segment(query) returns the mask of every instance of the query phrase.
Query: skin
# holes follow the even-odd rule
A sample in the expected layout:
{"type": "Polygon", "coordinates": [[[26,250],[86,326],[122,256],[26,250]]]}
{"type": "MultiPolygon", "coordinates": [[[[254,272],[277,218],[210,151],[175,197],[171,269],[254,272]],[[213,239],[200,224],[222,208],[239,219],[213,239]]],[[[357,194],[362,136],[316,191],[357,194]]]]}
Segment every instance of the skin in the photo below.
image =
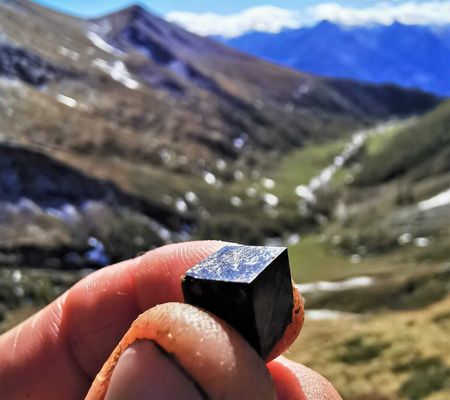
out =
{"type": "Polygon", "coordinates": [[[180,278],[186,270],[223,246],[222,242],[207,241],[170,245],[149,252],[143,256],[102,269],[86,277],[54,302],[15,328],[0,337],[0,391],[3,399],[83,399],[97,384],[94,378],[118,344],[127,342],[124,337],[135,319],[145,311],[143,322],[148,324],[142,339],[127,343],[119,353],[108,384],[104,385],[107,400],[124,399],[202,399],[202,392],[214,399],[248,398],[285,400],[312,399],[337,400],[341,398],[328,381],[311,370],[280,357],[265,365],[248,344],[234,331],[221,320],[191,306],[182,304],[182,297],[180,278]],[[177,354],[174,360],[154,344],[164,338],[169,339],[168,332],[177,344],[167,349],[177,354]],[[149,325],[153,336],[148,340],[149,325]]]}

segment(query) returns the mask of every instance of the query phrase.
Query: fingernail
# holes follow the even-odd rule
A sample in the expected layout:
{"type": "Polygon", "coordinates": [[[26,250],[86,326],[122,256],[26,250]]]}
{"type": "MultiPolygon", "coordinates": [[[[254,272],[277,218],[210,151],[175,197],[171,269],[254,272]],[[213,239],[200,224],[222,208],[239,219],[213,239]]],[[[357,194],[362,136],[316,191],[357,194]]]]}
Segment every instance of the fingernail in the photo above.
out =
{"type": "Polygon", "coordinates": [[[190,400],[203,400],[193,381],[182,371],[180,367],[157,346],[153,342],[141,340],[136,342],[126,350],[121,355],[112,374],[105,400],[121,400],[125,399],[132,400],[164,399],[177,400],[185,399],[190,400]]]}

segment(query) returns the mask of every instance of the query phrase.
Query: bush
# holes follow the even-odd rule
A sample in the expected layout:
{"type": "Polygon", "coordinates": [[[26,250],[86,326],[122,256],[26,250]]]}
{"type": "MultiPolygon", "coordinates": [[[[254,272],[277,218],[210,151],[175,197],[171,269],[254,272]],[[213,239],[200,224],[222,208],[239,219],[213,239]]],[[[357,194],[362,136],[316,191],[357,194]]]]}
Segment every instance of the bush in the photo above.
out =
{"type": "Polygon", "coordinates": [[[378,357],[384,349],[390,346],[387,343],[374,341],[369,338],[356,337],[344,343],[341,350],[337,360],[343,362],[347,364],[355,364],[360,363],[371,360],[378,357]]]}
{"type": "Polygon", "coordinates": [[[410,375],[402,385],[399,390],[399,395],[410,400],[418,400],[423,399],[432,393],[450,387],[450,368],[442,362],[441,358],[435,357],[430,357],[428,358],[418,359],[406,365],[401,365],[394,368],[394,372],[410,371],[410,375]]]}

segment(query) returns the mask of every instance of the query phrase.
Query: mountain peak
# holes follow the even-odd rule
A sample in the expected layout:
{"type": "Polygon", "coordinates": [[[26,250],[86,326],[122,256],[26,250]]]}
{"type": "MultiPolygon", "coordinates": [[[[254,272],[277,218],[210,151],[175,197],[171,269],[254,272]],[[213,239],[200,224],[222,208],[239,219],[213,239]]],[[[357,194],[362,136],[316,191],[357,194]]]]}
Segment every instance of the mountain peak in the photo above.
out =
{"type": "Polygon", "coordinates": [[[119,12],[130,15],[130,16],[134,17],[152,15],[146,8],[145,6],[139,3],[135,3],[135,4],[129,6],[125,8],[120,11],[119,12]]]}
{"type": "Polygon", "coordinates": [[[136,3],[131,5],[113,12],[104,15],[98,18],[94,18],[94,20],[103,19],[118,19],[130,21],[143,18],[148,19],[154,18],[156,16],[152,12],[147,9],[142,3],[136,3]]]}
{"type": "Polygon", "coordinates": [[[326,20],[321,20],[321,21],[311,28],[318,35],[324,36],[328,37],[330,35],[338,35],[343,30],[341,26],[341,25],[335,23],[329,20],[324,19],[326,20]]]}
{"type": "Polygon", "coordinates": [[[329,29],[334,29],[339,28],[339,25],[327,19],[323,19],[325,20],[321,20],[318,24],[317,22],[316,28],[329,29]]]}

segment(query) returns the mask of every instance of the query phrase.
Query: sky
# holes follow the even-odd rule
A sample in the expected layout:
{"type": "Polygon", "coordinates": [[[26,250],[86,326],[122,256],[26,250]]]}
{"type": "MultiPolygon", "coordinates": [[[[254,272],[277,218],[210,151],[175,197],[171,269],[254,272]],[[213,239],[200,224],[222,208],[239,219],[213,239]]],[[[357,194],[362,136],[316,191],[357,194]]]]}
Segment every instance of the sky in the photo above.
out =
{"type": "MultiPolygon", "coordinates": [[[[238,12],[252,7],[264,5],[270,5],[287,9],[299,9],[303,7],[323,3],[323,1],[315,0],[276,0],[274,1],[254,0],[167,0],[64,0],[36,0],[41,4],[45,5],[78,15],[87,16],[95,16],[115,10],[119,9],[128,5],[138,3],[145,6],[151,10],[163,15],[173,11],[184,11],[198,13],[204,13],[209,12],[223,14],[229,14],[238,12]]],[[[341,4],[356,6],[364,6],[376,3],[376,0],[352,0],[350,1],[340,1],[341,4]]]]}
{"type": "MultiPolygon", "coordinates": [[[[250,31],[259,31],[276,33],[286,28],[297,28],[314,24],[324,19],[344,25],[390,24],[397,21],[407,24],[434,25],[450,24],[450,0],[357,0],[341,1],[307,0],[224,0],[220,1],[202,0],[136,0],[144,7],[200,35],[221,35],[227,37],[235,37],[250,31]]],[[[36,0],[42,4],[77,16],[96,16],[120,9],[137,1],[127,0],[36,0]]]]}

